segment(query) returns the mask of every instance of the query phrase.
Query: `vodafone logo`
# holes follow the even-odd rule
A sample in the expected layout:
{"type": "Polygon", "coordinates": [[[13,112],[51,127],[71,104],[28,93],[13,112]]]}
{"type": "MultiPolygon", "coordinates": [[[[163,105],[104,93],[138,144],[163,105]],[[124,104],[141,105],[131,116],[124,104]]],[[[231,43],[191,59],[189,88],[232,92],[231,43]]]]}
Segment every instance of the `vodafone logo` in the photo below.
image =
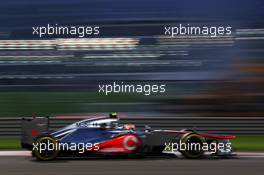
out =
{"type": "Polygon", "coordinates": [[[126,150],[128,150],[132,151],[136,149],[137,147],[137,145],[139,141],[137,137],[133,135],[128,135],[130,136],[125,137],[123,141],[123,145],[126,150]]]}

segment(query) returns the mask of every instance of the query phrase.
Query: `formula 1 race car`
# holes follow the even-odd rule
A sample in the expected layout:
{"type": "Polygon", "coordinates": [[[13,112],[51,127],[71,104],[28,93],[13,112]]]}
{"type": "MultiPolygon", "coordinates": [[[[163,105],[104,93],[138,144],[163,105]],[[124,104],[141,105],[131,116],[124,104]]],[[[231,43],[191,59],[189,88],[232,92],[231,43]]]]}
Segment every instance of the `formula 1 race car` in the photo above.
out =
{"type": "Polygon", "coordinates": [[[143,156],[152,155],[164,155],[170,153],[174,155],[175,151],[179,152],[186,158],[202,158],[207,153],[211,153],[208,155],[221,156],[232,156],[232,148],[229,140],[235,138],[235,136],[228,135],[218,135],[201,133],[191,130],[186,129],[177,131],[178,130],[153,130],[149,127],[139,130],[132,124],[120,124],[119,119],[116,114],[112,114],[108,117],[101,117],[85,119],[67,126],[55,132],[38,136],[33,143],[32,156],[35,157],[39,160],[51,160],[58,157],[79,156],[83,156],[87,157],[92,156],[98,156],[119,155],[123,156],[132,155],[139,155],[143,156]]]}

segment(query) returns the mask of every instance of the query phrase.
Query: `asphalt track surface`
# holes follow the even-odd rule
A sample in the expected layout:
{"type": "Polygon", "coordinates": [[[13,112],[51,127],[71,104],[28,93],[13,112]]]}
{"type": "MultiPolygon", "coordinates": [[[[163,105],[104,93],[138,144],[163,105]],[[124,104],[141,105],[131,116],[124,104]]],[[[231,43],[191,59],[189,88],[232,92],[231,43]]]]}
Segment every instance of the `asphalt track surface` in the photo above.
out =
{"type": "Polygon", "coordinates": [[[16,156],[9,154],[9,156],[2,154],[0,157],[0,175],[14,175],[18,174],[33,175],[50,175],[48,174],[65,175],[104,174],[112,175],[113,174],[117,175],[120,174],[124,175],[133,174],[155,175],[158,174],[194,174],[203,175],[207,174],[214,175],[218,175],[234,174],[241,175],[245,174],[248,175],[263,174],[264,168],[264,154],[258,155],[252,155],[249,153],[245,153],[229,159],[218,159],[208,158],[196,160],[188,160],[180,157],[176,158],[167,157],[165,158],[133,158],[129,159],[107,158],[73,159],[62,159],[54,161],[44,162],[39,162],[29,156],[22,155],[16,156]]]}

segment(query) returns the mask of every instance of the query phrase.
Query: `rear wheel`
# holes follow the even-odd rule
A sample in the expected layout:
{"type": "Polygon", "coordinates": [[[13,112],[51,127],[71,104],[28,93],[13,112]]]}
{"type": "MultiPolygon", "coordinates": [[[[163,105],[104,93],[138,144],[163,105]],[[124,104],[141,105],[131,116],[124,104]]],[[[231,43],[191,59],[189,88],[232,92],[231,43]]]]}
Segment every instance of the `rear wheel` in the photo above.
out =
{"type": "Polygon", "coordinates": [[[205,142],[205,141],[204,137],[202,137],[196,134],[192,133],[190,134],[184,135],[181,139],[181,144],[185,144],[184,149],[180,150],[179,150],[185,158],[195,159],[203,157],[204,154],[203,145],[205,142]]]}
{"type": "Polygon", "coordinates": [[[41,160],[46,161],[55,159],[58,155],[59,154],[59,150],[58,146],[59,146],[58,142],[54,137],[47,135],[42,136],[38,137],[34,143],[33,149],[31,154],[39,160],[41,160]]]}

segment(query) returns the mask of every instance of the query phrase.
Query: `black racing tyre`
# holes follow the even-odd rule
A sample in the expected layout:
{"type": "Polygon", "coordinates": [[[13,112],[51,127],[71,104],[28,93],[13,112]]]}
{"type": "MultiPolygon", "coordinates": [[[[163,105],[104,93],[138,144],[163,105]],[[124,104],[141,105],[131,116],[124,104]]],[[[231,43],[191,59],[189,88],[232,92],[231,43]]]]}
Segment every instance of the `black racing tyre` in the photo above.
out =
{"type": "Polygon", "coordinates": [[[204,150],[202,149],[203,145],[205,142],[205,138],[194,133],[190,133],[183,135],[183,136],[180,141],[186,145],[186,149],[182,150],[179,150],[184,157],[191,159],[195,159],[202,158],[204,155],[204,150]]]}
{"type": "Polygon", "coordinates": [[[44,135],[37,137],[35,140],[32,151],[32,156],[37,158],[38,160],[47,161],[56,159],[59,153],[59,147],[58,149],[59,143],[54,137],[53,137],[49,135],[44,135]]]}
{"type": "Polygon", "coordinates": [[[211,152],[215,152],[211,155],[217,155],[218,149],[217,151],[218,140],[216,139],[210,139],[208,140],[207,141],[208,147],[209,147],[208,151],[211,152]]]}

